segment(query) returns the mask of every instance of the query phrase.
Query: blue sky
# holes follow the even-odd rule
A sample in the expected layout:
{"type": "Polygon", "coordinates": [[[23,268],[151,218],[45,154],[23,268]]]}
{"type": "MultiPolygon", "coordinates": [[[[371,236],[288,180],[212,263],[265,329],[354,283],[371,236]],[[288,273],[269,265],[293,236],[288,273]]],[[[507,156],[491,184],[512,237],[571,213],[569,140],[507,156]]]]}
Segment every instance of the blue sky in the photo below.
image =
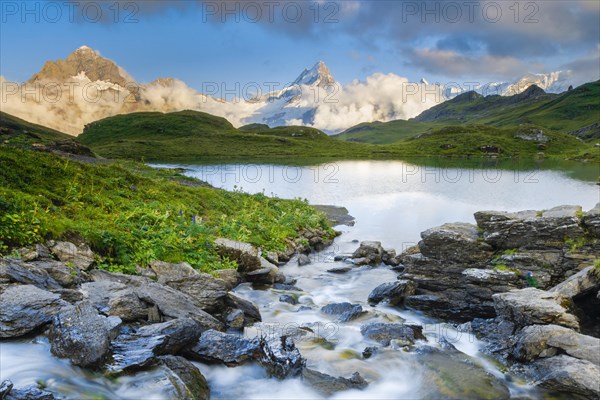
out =
{"type": "Polygon", "coordinates": [[[78,9],[66,10],[62,1],[18,2],[2,0],[0,34],[0,74],[9,80],[24,81],[40,69],[45,61],[64,58],[81,45],[88,45],[119,64],[140,82],[149,82],[159,77],[174,77],[201,91],[203,82],[219,82],[231,87],[237,82],[290,82],[304,69],[323,59],[339,82],[346,83],[354,79],[364,79],[374,72],[393,73],[414,80],[424,77],[433,82],[513,80],[528,72],[545,72],[569,68],[589,80],[599,79],[600,1],[495,2],[499,8],[483,1],[475,8],[471,19],[464,2],[420,2],[384,1],[304,2],[280,1],[270,17],[264,2],[252,2],[261,8],[261,20],[245,2],[157,1],[136,2],[135,9],[129,8],[131,1],[109,2],[80,1],[78,9]],[[136,22],[126,23],[124,18],[133,11],[136,22]],[[102,10],[104,18],[97,21],[94,12],[102,10]],[[298,9],[304,13],[301,19],[292,15],[298,9]],[[56,5],[62,7],[61,17],[56,17],[56,5]],[[237,15],[223,13],[227,8],[237,11],[237,15]],[[117,19],[113,16],[115,6],[121,11],[117,19]],[[89,20],[82,14],[85,6],[89,20]],[[496,19],[498,8],[503,15],[496,19]]]}

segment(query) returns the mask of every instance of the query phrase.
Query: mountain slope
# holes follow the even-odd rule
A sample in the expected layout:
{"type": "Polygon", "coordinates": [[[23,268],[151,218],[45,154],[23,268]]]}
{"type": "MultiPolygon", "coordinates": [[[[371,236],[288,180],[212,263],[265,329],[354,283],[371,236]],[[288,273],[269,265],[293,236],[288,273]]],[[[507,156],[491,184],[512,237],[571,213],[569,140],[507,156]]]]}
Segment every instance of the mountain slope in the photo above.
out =
{"type": "Polygon", "coordinates": [[[533,126],[510,128],[495,128],[487,126],[461,126],[442,128],[426,123],[412,122],[430,127],[419,136],[384,145],[348,142],[339,140],[313,128],[291,126],[271,128],[265,125],[255,124],[236,129],[224,119],[195,111],[167,113],[137,113],[110,117],[87,126],[85,132],[76,139],[91,147],[99,155],[110,158],[122,158],[161,162],[181,162],[194,163],[211,161],[228,162],[254,162],[313,163],[327,160],[373,158],[379,159],[438,156],[462,157],[466,156],[506,158],[510,157],[535,158],[542,149],[547,157],[566,158],[590,153],[583,158],[595,158],[589,147],[573,136],[561,133],[549,132],[545,133],[533,126]]]}
{"type": "Polygon", "coordinates": [[[358,140],[370,143],[393,143],[408,137],[424,133],[433,128],[470,124],[487,125],[491,127],[516,128],[523,125],[531,124],[545,131],[568,133],[585,138],[600,138],[600,129],[598,125],[600,118],[600,81],[585,84],[577,88],[559,95],[546,93],[538,86],[531,86],[524,92],[511,96],[482,96],[475,92],[467,92],[427,110],[415,118],[408,121],[394,121],[383,123],[362,124],[347,130],[336,137],[345,140],[358,140]]]}
{"type": "Polygon", "coordinates": [[[43,126],[30,123],[6,113],[0,111],[0,146],[15,147],[42,151],[91,157],[95,157],[92,151],[88,148],[74,141],[72,136],[43,126]]]}

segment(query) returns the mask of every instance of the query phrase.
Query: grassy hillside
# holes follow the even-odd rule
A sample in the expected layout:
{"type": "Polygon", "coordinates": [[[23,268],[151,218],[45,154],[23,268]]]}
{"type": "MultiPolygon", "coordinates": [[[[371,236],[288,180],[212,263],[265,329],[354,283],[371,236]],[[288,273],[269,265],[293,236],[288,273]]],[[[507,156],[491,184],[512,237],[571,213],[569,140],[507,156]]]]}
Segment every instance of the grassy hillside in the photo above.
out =
{"type": "Polygon", "coordinates": [[[82,143],[89,146],[99,155],[110,158],[127,158],[150,161],[202,161],[219,160],[244,161],[255,160],[292,161],[302,159],[353,157],[392,157],[397,154],[384,147],[343,142],[332,138],[317,129],[305,127],[286,127],[270,128],[264,125],[257,124],[236,129],[224,119],[207,114],[194,111],[184,111],[166,114],[158,113],[139,113],[115,116],[89,124],[84,131],[77,139],[82,143]]]}
{"type": "Polygon", "coordinates": [[[298,238],[298,230],[306,228],[329,228],[324,215],[300,200],[291,201],[268,198],[261,194],[255,195],[228,192],[208,187],[201,182],[183,176],[173,170],[158,170],[133,162],[81,163],[51,154],[0,146],[0,228],[0,253],[9,253],[12,249],[50,239],[64,239],[89,243],[101,257],[97,262],[112,270],[133,272],[136,264],[143,266],[156,259],[172,262],[186,261],[197,268],[206,271],[231,266],[230,261],[220,259],[210,244],[217,236],[250,242],[267,250],[284,250],[287,238],[298,238]]]}
{"type": "MultiPolygon", "coordinates": [[[[395,143],[383,145],[349,142],[330,137],[316,129],[304,127],[286,127],[270,128],[264,125],[256,124],[235,129],[225,120],[211,115],[192,111],[165,114],[157,113],[143,113],[123,115],[109,118],[90,124],[78,139],[103,157],[143,159],[149,161],[199,162],[206,161],[256,161],[289,163],[327,159],[375,158],[379,159],[439,156],[452,157],[475,156],[514,157],[535,158],[542,151],[545,157],[572,158],[584,155],[588,159],[597,159],[597,150],[574,137],[563,133],[547,132],[543,143],[521,138],[533,135],[541,128],[531,125],[523,125],[516,128],[496,128],[484,125],[473,125],[446,127],[436,123],[409,121],[397,121],[384,125],[392,127],[399,126],[406,134],[406,139],[395,143]],[[418,126],[419,136],[411,138],[408,132],[418,126]]],[[[396,134],[390,131],[389,136],[396,134]]]]}
{"type": "Polygon", "coordinates": [[[543,153],[544,157],[557,158],[578,158],[586,151],[590,154],[583,158],[600,160],[599,156],[600,150],[584,143],[570,135],[551,132],[545,132],[546,142],[541,142],[531,139],[540,128],[533,126],[522,126],[518,128],[496,128],[484,125],[468,125],[466,126],[449,126],[444,128],[434,129],[417,137],[406,139],[388,146],[398,148],[402,153],[418,156],[434,156],[455,157],[487,155],[497,157],[528,158],[537,157],[543,153]]]}
{"type": "Polygon", "coordinates": [[[73,137],[58,131],[39,125],[33,124],[3,112],[0,112],[0,145],[21,148],[34,149],[42,151],[65,153],[88,156],[94,156],[91,150],[75,141],[73,137]]]}
{"type": "Polygon", "coordinates": [[[571,91],[558,95],[545,93],[534,85],[523,93],[510,97],[494,96],[484,97],[473,92],[466,93],[431,108],[412,120],[406,121],[377,122],[369,124],[362,124],[351,128],[336,137],[343,140],[358,141],[370,143],[394,143],[436,129],[448,126],[483,125],[500,128],[518,128],[524,125],[536,125],[545,132],[569,133],[575,134],[578,129],[589,127],[582,138],[600,138],[600,101],[600,81],[595,81],[581,86],[571,91]]]}

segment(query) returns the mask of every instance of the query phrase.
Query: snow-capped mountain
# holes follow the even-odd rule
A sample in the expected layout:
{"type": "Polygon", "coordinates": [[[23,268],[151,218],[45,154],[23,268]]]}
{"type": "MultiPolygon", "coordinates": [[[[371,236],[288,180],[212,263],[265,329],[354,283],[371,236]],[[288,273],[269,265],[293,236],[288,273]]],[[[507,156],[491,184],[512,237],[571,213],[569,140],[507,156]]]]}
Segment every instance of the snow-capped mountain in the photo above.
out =
{"type": "Polygon", "coordinates": [[[573,83],[573,75],[571,71],[556,71],[545,74],[528,74],[513,82],[493,82],[461,88],[457,87],[450,87],[446,89],[445,94],[447,98],[452,98],[464,92],[472,90],[484,96],[494,95],[509,96],[522,93],[527,90],[530,86],[535,85],[541,88],[547,93],[561,93],[567,90],[573,83]]]}
{"type": "MultiPolygon", "coordinates": [[[[33,122],[75,135],[80,134],[87,123],[118,114],[146,111],[170,112],[188,109],[201,111],[226,118],[236,127],[252,123],[262,123],[270,126],[303,125],[315,127],[329,133],[336,133],[363,122],[386,121],[412,118],[433,106],[462,93],[465,89],[444,90],[440,84],[430,84],[424,77],[417,84],[395,74],[374,73],[363,81],[356,80],[344,85],[337,82],[324,62],[320,61],[310,68],[304,69],[292,83],[281,89],[248,101],[239,99],[227,101],[202,94],[179,80],[172,78],[161,78],[147,84],[140,84],[115,62],[101,56],[99,52],[83,45],[63,60],[46,62],[40,71],[23,84],[1,85],[0,91],[3,98],[2,111],[33,122]]],[[[567,71],[547,74],[530,74],[512,83],[500,82],[477,86],[476,92],[485,95],[499,94],[506,95],[521,93],[534,84],[548,92],[561,92],[568,89],[571,73],[567,71]]]]}
{"type": "Polygon", "coordinates": [[[314,116],[319,103],[331,93],[339,88],[339,84],[335,80],[329,69],[323,61],[319,61],[311,69],[306,69],[294,80],[292,84],[278,91],[266,94],[257,103],[257,108],[253,114],[243,119],[243,123],[262,123],[271,126],[289,125],[292,121],[295,124],[314,125],[314,116]]]}

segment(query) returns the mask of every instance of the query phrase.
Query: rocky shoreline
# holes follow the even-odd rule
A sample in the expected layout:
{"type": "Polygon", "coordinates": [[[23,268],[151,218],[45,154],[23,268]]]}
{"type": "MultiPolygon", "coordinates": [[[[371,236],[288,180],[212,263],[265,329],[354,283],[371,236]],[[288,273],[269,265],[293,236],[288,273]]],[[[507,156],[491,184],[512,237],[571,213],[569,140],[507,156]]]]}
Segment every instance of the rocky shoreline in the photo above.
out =
{"type": "MultiPolygon", "coordinates": [[[[295,304],[296,281],[287,278],[279,267],[294,257],[302,267],[306,253],[323,250],[333,242],[323,231],[303,231],[299,240],[289,242],[287,251],[266,254],[252,245],[223,238],[213,242],[220,256],[236,262],[239,268],[216,271],[214,275],[198,272],[186,263],[174,264],[156,261],[132,276],[95,269],[95,256],[87,245],[55,241],[20,250],[20,258],[0,258],[0,341],[46,334],[53,355],[68,359],[75,365],[115,377],[152,369],[160,371],[168,385],[171,398],[210,399],[210,385],[192,361],[233,367],[255,362],[274,378],[298,377],[325,397],[347,389],[364,389],[369,384],[358,372],[348,377],[334,377],[308,367],[296,344],[307,340],[327,342],[309,326],[296,326],[282,332],[263,322],[259,308],[231,291],[242,282],[283,291],[279,301],[295,304]]],[[[388,267],[399,272],[398,279],[375,287],[364,302],[411,309],[454,324],[459,331],[473,333],[487,343],[484,350],[498,358],[512,372],[545,389],[561,395],[597,398],[600,372],[600,263],[600,204],[586,213],[574,206],[562,206],[550,210],[513,213],[485,211],[474,214],[478,225],[460,223],[448,224],[422,232],[420,244],[399,254],[372,241],[363,242],[352,255],[336,255],[336,261],[345,261],[347,265],[328,270],[332,273],[351,273],[356,267],[388,267]]],[[[417,354],[425,364],[463,357],[445,337],[439,337],[439,347],[430,346],[421,326],[398,319],[394,322],[369,321],[360,325],[360,333],[367,343],[361,357],[370,358],[382,348],[397,348],[417,354]]],[[[319,311],[342,323],[357,321],[370,312],[359,304],[336,303],[323,306],[319,311]]],[[[61,398],[39,386],[15,388],[9,380],[0,383],[0,399],[61,398]]],[[[509,397],[508,389],[466,362],[462,364],[496,397],[509,397]]]]}
{"type": "Polygon", "coordinates": [[[392,305],[420,311],[427,315],[457,323],[461,331],[474,333],[488,343],[485,350],[535,385],[563,395],[585,398],[600,398],[600,218],[600,204],[587,212],[576,206],[562,206],[544,211],[525,211],[515,213],[484,211],[475,214],[477,225],[462,223],[446,224],[423,232],[419,244],[397,256],[393,250],[384,250],[379,242],[363,242],[354,254],[346,258],[354,265],[377,265],[383,263],[400,272],[397,281],[383,284],[373,290],[367,300],[372,304],[386,302],[392,305]]]}

